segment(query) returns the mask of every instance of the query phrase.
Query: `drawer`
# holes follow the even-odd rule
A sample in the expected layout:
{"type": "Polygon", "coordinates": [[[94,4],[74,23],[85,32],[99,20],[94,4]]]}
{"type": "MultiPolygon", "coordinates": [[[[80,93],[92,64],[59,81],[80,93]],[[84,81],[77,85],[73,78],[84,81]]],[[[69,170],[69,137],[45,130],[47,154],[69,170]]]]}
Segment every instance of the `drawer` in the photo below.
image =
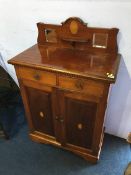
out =
{"type": "Polygon", "coordinates": [[[59,76],[59,85],[61,88],[73,90],[83,92],[83,93],[87,93],[87,94],[95,96],[100,97],[103,95],[104,88],[104,84],[100,82],[91,80],[87,80],[79,78],[72,78],[64,76],[59,76]]]}
{"type": "Polygon", "coordinates": [[[39,83],[47,84],[52,85],[56,85],[56,75],[52,73],[36,69],[32,68],[24,67],[19,67],[19,69],[17,69],[19,78],[31,80],[35,81],[39,83]]]}

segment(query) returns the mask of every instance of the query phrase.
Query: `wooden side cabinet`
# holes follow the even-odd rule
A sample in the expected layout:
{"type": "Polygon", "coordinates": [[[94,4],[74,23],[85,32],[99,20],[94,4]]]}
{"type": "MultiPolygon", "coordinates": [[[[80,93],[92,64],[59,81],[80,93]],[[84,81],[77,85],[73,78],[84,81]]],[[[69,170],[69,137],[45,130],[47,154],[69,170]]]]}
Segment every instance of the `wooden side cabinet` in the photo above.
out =
{"type": "Polygon", "coordinates": [[[107,102],[108,93],[110,84],[115,82],[120,58],[120,56],[117,52],[116,36],[119,29],[111,29],[89,28],[83,21],[78,18],[70,18],[59,26],[48,24],[38,23],[38,44],[30,48],[9,61],[9,63],[14,65],[19,82],[22,96],[29,125],[30,131],[30,136],[32,140],[37,142],[51,144],[56,146],[73,152],[92,162],[97,162],[100,154],[104,133],[104,119],[107,102]]]}

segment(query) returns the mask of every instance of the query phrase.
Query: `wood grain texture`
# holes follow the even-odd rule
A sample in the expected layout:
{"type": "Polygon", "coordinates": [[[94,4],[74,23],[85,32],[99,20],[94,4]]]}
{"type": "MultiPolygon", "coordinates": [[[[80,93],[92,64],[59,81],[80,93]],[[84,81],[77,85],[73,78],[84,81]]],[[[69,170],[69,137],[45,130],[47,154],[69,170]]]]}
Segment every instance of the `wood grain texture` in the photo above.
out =
{"type": "Polygon", "coordinates": [[[54,136],[53,116],[52,114],[51,103],[52,105],[51,96],[51,92],[38,90],[34,88],[30,87],[26,87],[27,97],[28,95],[29,106],[31,113],[32,118],[34,127],[36,131],[42,132],[48,135],[54,136]],[[39,104],[40,105],[36,105],[37,101],[39,104]]]}
{"type": "Polygon", "coordinates": [[[105,54],[101,53],[98,54],[90,51],[66,48],[61,48],[50,45],[42,46],[37,44],[32,47],[8,61],[8,63],[15,64],[13,65],[18,65],[35,68],[41,70],[45,70],[49,72],[54,72],[54,73],[58,72],[61,74],[67,75],[75,77],[81,77],[101,80],[109,82],[115,82],[117,75],[118,66],[120,61],[120,55],[109,53],[105,54]],[[113,74],[115,78],[108,78],[107,73],[113,74]]]}
{"type": "Polygon", "coordinates": [[[67,98],[65,94],[65,101],[66,115],[65,119],[66,117],[66,139],[67,143],[85,148],[91,149],[92,143],[93,133],[95,120],[96,114],[96,108],[97,104],[86,101],[79,100],[68,98],[67,98]]]}
{"type": "Polygon", "coordinates": [[[10,60],[9,63],[15,65],[16,72],[20,85],[21,92],[25,108],[30,130],[30,138],[34,141],[47,144],[51,144],[56,146],[73,152],[79,155],[85,159],[94,163],[99,159],[101,149],[104,135],[104,126],[105,112],[107,104],[107,100],[110,84],[115,82],[119,65],[120,56],[117,52],[117,37],[118,29],[114,28],[110,29],[100,28],[91,28],[86,26],[88,25],[78,18],[69,18],[60,25],[57,25],[38,23],[38,43],[10,60]],[[98,47],[93,46],[94,36],[97,36],[95,43],[98,47]],[[99,45],[106,43],[104,47],[99,47],[99,45]]]}
{"type": "Polygon", "coordinates": [[[19,77],[22,79],[26,79],[38,82],[44,84],[42,83],[52,85],[56,85],[56,78],[55,74],[48,72],[45,71],[43,75],[43,71],[37,69],[31,68],[22,67],[18,70],[19,72],[19,77]]]}
{"type": "Polygon", "coordinates": [[[87,93],[88,94],[100,97],[103,95],[104,88],[104,84],[103,83],[91,80],[87,80],[75,78],[71,78],[67,76],[59,76],[59,85],[61,88],[65,88],[66,89],[78,91],[87,93]]]}

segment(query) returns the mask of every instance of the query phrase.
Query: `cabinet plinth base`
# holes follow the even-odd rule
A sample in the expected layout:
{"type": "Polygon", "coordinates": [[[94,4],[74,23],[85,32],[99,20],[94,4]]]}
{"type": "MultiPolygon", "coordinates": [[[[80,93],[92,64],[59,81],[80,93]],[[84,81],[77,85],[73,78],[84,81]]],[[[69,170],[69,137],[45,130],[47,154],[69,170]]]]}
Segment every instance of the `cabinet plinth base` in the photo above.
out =
{"type": "Polygon", "coordinates": [[[38,142],[39,143],[48,144],[64,149],[72,152],[78,155],[83,158],[87,161],[91,162],[92,163],[97,163],[98,159],[99,161],[99,156],[92,155],[90,150],[89,152],[87,149],[86,154],[84,150],[83,153],[81,150],[73,149],[73,146],[71,147],[67,145],[68,146],[63,146],[58,142],[54,139],[50,140],[48,137],[44,137],[38,133],[30,133],[29,135],[32,141],[38,142]]]}

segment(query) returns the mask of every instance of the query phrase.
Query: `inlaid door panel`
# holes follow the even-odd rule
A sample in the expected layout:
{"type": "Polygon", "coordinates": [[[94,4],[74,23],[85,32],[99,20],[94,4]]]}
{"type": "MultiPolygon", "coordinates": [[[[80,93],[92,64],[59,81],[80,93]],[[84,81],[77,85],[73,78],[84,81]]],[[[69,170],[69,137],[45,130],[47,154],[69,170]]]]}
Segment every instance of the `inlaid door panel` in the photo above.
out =
{"type": "MultiPolygon", "coordinates": [[[[74,98],[70,98],[70,97],[65,94],[64,98],[65,112],[65,126],[66,140],[67,144],[70,144],[85,148],[91,149],[92,145],[93,132],[95,123],[96,112],[97,108],[97,103],[93,102],[87,102],[89,101],[75,99],[75,96],[79,94],[74,94],[74,98]]],[[[73,97],[73,95],[71,96],[73,97]]]]}
{"type": "Polygon", "coordinates": [[[35,130],[46,134],[49,135],[54,136],[54,130],[53,121],[52,110],[51,103],[52,105],[51,98],[51,92],[48,92],[29,87],[26,87],[26,91],[28,98],[28,102],[31,113],[32,120],[34,127],[35,130]]]}

